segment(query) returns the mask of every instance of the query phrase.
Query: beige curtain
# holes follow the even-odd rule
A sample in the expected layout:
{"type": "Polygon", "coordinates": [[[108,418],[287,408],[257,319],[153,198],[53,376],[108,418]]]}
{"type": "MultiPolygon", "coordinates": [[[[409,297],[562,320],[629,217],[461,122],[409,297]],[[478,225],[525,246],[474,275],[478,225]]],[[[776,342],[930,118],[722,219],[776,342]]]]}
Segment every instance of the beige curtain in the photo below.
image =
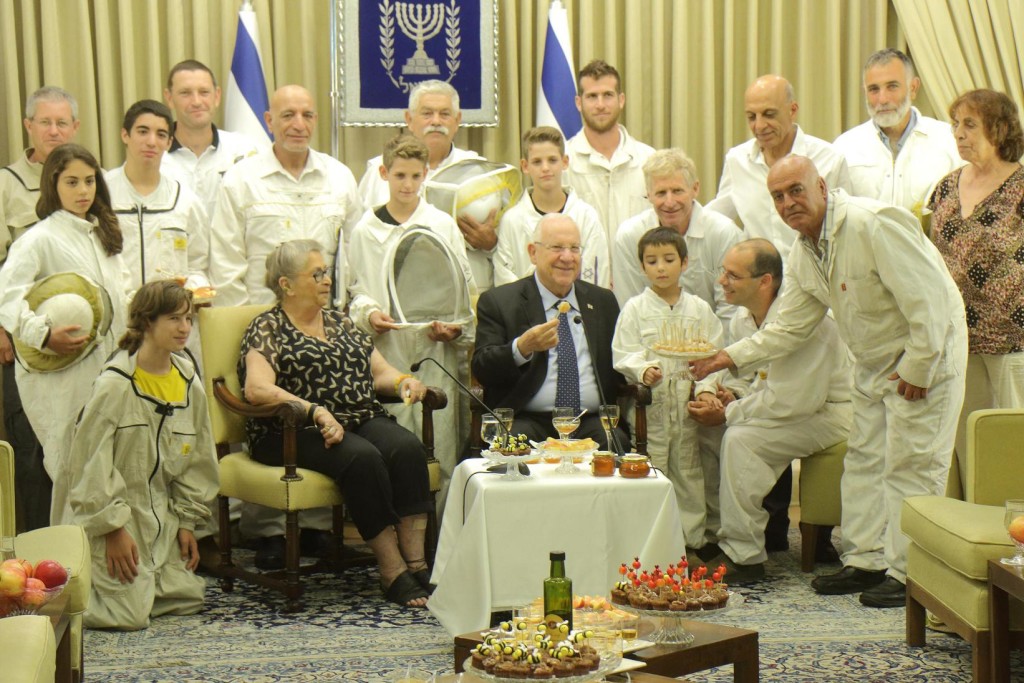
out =
{"type": "Polygon", "coordinates": [[[1007,93],[1019,105],[1024,102],[1021,76],[1024,69],[1024,3],[1017,0],[893,0],[922,79],[927,82],[943,119],[947,107],[959,94],[972,89],[987,87],[1007,93]]]}
{"type": "MultiPolygon", "coordinates": [[[[713,197],[724,151],[748,138],[741,102],[746,85],[761,73],[778,72],[792,80],[800,104],[799,123],[809,133],[829,140],[864,118],[860,68],[869,53],[886,45],[902,47],[904,43],[890,0],[567,0],[576,67],[598,56],[620,68],[627,100],[623,122],[634,135],[656,147],[682,146],[694,157],[702,176],[702,201],[713,197]]],[[[24,96],[43,83],[64,86],[79,98],[82,124],[78,141],[98,152],[105,167],[118,166],[124,157],[118,131],[124,108],[143,97],[160,99],[166,72],[179,59],[195,58],[209,65],[226,83],[241,0],[0,0],[0,112],[0,159],[11,159],[25,144],[22,124],[24,96]]],[[[493,159],[516,163],[520,133],[533,125],[535,92],[550,0],[499,0],[500,125],[496,128],[463,130],[456,141],[493,159]]],[[[288,83],[301,83],[315,93],[321,113],[315,146],[330,150],[330,77],[329,22],[334,0],[254,0],[269,89],[288,83]]],[[[360,177],[366,159],[377,154],[394,129],[340,128],[340,157],[360,177]]]]}

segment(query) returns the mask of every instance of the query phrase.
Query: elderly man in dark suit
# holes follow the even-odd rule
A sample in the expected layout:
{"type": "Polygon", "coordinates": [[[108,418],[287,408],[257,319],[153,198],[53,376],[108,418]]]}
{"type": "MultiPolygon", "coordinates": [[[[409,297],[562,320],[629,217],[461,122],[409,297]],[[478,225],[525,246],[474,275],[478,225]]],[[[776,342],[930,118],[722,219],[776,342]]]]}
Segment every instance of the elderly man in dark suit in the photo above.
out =
{"type": "MultiPolygon", "coordinates": [[[[484,386],[486,402],[493,407],[510,407],[516,411],[513,434],[523,433],[535,441],[557,435],[550,421],[553,407],[573,407],[577,413],[586,408],[587,412],[573,438],[590,437],[607,448],[606,438],[597,413],[602,394],[611,402],[624,378],[612,369],[611,343],[619,308],[612,291],[578,280],[581,264],[581,234],[573,219],[561,214],[550,214],[541,219],[528,250],[536,272],[520,280],[485,292],[479,300],[476,346],[471,365],[475,376],[484,386]]],[[[623,445],[629,442],[621,430],[617,436],[623,445]]]]}

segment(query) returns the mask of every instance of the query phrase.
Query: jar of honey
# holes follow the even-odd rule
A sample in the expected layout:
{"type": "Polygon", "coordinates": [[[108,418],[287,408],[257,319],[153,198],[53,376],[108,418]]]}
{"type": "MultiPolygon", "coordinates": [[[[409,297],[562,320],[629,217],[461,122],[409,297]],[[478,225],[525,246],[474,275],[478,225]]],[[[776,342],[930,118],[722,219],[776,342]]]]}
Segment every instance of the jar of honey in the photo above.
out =
{"type": "Polygon", "coordinates": [[[636,454],[629,454],[622,457],[619,469],[620,476],[627,478],[642,478],[647,477],[650,471],[650,462],[647,456],[636,454]]]}
{"type": "Polygon", "coordinates": [[[600,477],[613,476],[615,469],[614,454],[607,452],[598,452],[593,455],[591,463],[591,469],[593,476],[600,477]]]}

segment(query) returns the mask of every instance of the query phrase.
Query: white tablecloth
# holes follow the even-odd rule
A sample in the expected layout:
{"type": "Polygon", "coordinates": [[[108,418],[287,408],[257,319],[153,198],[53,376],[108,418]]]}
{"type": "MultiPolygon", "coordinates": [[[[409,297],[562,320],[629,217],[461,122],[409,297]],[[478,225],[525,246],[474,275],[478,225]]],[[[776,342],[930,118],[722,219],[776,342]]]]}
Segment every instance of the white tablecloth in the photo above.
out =
{"type": "Polygon", "coordinates": [[[491,612],[526,603],[542,595],[542,582],[549,574],[549,551],[566,551],[566,570],[576,594],[607,595],[618,576],[619,565],[638,555],[646,567],[678,562],[686,550],[672,485],[662,474],[653,472],[647,479],[599,478],[586,473],[555,475],[555,465],[530,464],[531,476],[523,481],[504,481],[500,475],[486,472],[486,461],[473,459],[462,462],[455,470],[448,493],[432,577],[437,587],[427,606],[452,636],[488,627],[491,612]]]}

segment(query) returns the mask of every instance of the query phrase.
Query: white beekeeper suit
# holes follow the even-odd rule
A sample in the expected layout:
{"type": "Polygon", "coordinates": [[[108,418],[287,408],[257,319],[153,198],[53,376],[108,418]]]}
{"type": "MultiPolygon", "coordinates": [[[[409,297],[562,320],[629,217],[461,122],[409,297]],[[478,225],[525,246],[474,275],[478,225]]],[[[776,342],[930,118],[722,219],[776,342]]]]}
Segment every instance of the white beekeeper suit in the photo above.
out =
{"type": "Polygon", "coordinates": [[[76,417],[88,398],[93,381],[126,329],[125,286],[123,279],[123,263],[120,255],[108,256],[93,230],[94,224],[61,209],[41,221],[11,246],[8,258],[0,273],[0,324],[24,343],[41,350],[50,330],[47,317],[33,312],[23,298],[36,281],[57,273],[73,272],[88,278],[106,291],[112,307],[112,323],[109,331],[84,359],[63,369],[44,373],[30,372],[19,362],[16,366],[16,377],[25,412],[43,449],[45,469],[54,483],[50,521],[58,525],[67,519],[67,493],[61,473],[70,444],[72,428],[76,417]]]}
{"type": "MultiPolygon", "coordinates": [[[[726,155],[717,195],[705,208],[716,211],[742,224],[745,239],[759,237],[771,240],[785,261],[797,234],[787,226],[778,215],[766,186],[769,169],[758,141],[754,138],[729,150],[726,155]]],[[[851,185],[846,159],[830,143],[804,133],[800,127],[794,124],[797,131],[790,154],[810,157],[829,188],[850,191],[851,185]]]]}
{"type": "Polygon", "coordinates": [[[205,394],[193,366],[183,355],[172,355],[172,363],[186,381],[185,401],[171,404],[141,393],[132,378],[137,365],[137,356],[121,350],[110,360],[98,380],[77,424],[66,470],[73,523],[81,525],[90,539],[92,570],[92,598],[84,619],[86,627],[135,630],[148,627],[150,618],[166,614],[192,614],[202,609],[206,581],[186,569],[178,541],[178,529],[194,530],[210,521],[210,506],[218,490],[218,469],[205,394]],[[121,584],[107,569],[105,534],[124,527],[138,547],[138,575],[132,584],[121,584]]]}
{"type": "Polygon", "coordinates": [[[587,139],[584,128],[566,142],[566,153],[569,158],[569,167],[564,181],[574,189],[582,200],[596,209],[607,234],[608,245],[614,245],[616,231],[625,220],[649,207],[646,182],[643,173],[643,165],[654,152],[652,147],[631,137],[624,126],[619,125],[620,143],[610,159],[595,150],[587,139]]]}
{"type": "Polygon", "coordinates": [[[819,245],[812,245],[805,236],[798,239],[789,257],[786,285],[776,322],[725,349],[741,372],[786,355],[809,337],[831,306],[841,335],[854,358],[852,403],[853,417],[842,483],[843,565],[873,571],[887,569],[890,576],[905,583],[907,539],[900,530],[899,517],[903,498],[915,495],[942,495],[949,466],[958,416],[963,399],[967,348],[967,333],[963,301],[937,249],[924,235],[916,218],[908,210],[849,195],[844,190],[830,190],[819,245]],[[908,402],[897,394],[898,381],[887,379],[894,371],[907,383],[928,389],[926,398],[908,402]],[[815,247],[824,249],[820,259],[815,247]]]}
{"type": "Polygon", "coordinates": [[[150,280],[186,277],[185,286],[192,289],[209,285],[207,270],[209,246],[209,220],[198,198],[188,187],[162,173],[159,183],[153,192],[145,196],[138,193],[125,174],[125,166],[106,172],[105,177],[110,194],[112,207],[117,215],[124,239],[122,255],[128,274],[127,286],[133,291],[150,280]]]}
{"type": "MultiPolygon", "coordinates": [[[[461,358],[472,345],[475,338],[475,321],[468,299],[476,294],[475,288],[461,233],[450,216],[420,199],[418,206],[409,219],[399,225],[387,224],[368,209],[353,231],[348,252],[351,292],[350,316],[359,327],[373,336],[375,347],[391,365],[407,373],[413,363],[427,357],[433,358],[458,377],[461,358]],[[444,242],[456,262],[451,265],[456,284],[466,287],[465,316],[461,335],[450,342],[435,342],[428,339],[426,326],[413,326],[376,335],[369,321],[370,314],[378,310],[391,315],[389,281],[394,265],[395,250],[408,232],[418,226],[427,228],[444,242]]],[[[468,411],[463,410],[466,399],[458,387],[434,365],[426,363],[416,373],[423,384],[442,387],[449,398],[445,418],[435,421],[435,456],[441,464],[442,488],[437,498],[442,506],[461,445],[461,440],[468,432],[468,411]]],[[[429,283],[420,281],[424,288],[414,302],[407,298],[399,303],[407,310],[412,304],[431,309],[431,297],[445,298],[436,302],[438,319],[449,322],[455,303],[449,294],[439,295],[429,283]]],[[[422,410],[418,405],[389,404],[385,407],[398,418],[399,423],[417,435],[421,434],[422,410]]],[[[448,274],[446,263],[432,261],[428,263],[408,263],[416,272],[423,266],[438,272],[441,278],[448,274]]],[[[416,290],[398,285],[407,292],[416,290]]]]}
{"type": "MultiPolygon", "coordinates": [[[[826,315],[817,325],[809,339],[790,353],[773,361],[764,369],[755,373],[748,389],[735,401],[726,406],[726,430],[721,447],[721,527],[718,533],[719,544],[731,560],[739,564],[761,563],[766,560],[764,530],[769,518],[761,503],[791,461],[829,447],[847,439],[851,422],[850,385],[851,368],[847,347],[840,338],[835,321],[826,315]]],[[[752,336],[758,329],[750,310],[741,306],[731,322],[729,339],[738,340],[752,336]]],[[[780,302],[778,297],[769,308],[760,328],[776,321],[780,302]]]]}
{"type": "Polygon", "coordinates": [[[879,135],[884,135],[873,121],[869,120],[841,134],[833,143],[834,148],[846,157],[851,181],[851,194],[871,198],[908,209],[919,218],[937,182],[950,172],[964,163],[959,154],[949,124],[922,115],[916,108],[912,108],[914,126],[896,157],[879,135]]]}
{"type": "MultiPolygon", "coordinates": [[[[708,304],[701,299],[684,291],[675,305],[670,307],[655,291],[649,288],[627,301],[618,318],[612,346],[614,368],[630,382],[642,383],[645,370],[654,367],[661,368],[664,378],[652,388],[652,404],[647,408],[648,431],[648,453],[654,466],[662,470],[672,482],[682,523],[683,535],[688,545],[701,548],[705,541],[708,505],[717,509],[717,501],[708,499],[718,487],[706,486],[705,477],[718,475],[705,472],[698,441],[698,425],[689,415],[687,408],[693,381],[672,376],[673,372],[685,367],[684,361],[667,361],[649,349],[653,343],[663,339],[663,326],[673,320],[690,320],[706,333],[706,340],[718,348],[722,347],[724,337],[721,323],[708,304]]],[[[715,390],[717,377],[712,375],[696,384],[695,393],[715,390]]]]}
{"type": "Polygon", "coordinates": [[[218,129],[212,125],[213,142],[197,157],[191,149],[183,145],[174,137],[170,151],[163,155],[160,171],[183,183],[199,197],[207,216],[212,216],[215,210],[216,202],[224,174],[233,166],[244,159],[257,154],[260,148],[252,138],[245,134],[218,129]]]}
{"type": "MultiPolygon", "coordinates": [[[[718,279],[724,256],[731,247],[745,238],[744,233],[726,217],[703,206],[695,200],[688,228],[684,236],[688,254],[688,265],[681,275],[680,282],[683,290],[700,298],[711,307],[726,329],[737,308],[726,302],[724,293],[718,279]]],[[[659,226],[660,222],[654,209],[649,209],[629,219],[619,228],[613,250],[613,270],[614,292],[621,307],[629,299],[643,291],[648,285],[637,250],[640,239],[649,230],[659,226]]]]}
{"type": "Polygon", "coordinates": [[[30,149],[21,154],[11,165],[0,169],[0,265],[5,260],[11,243],[20,237],[39,220],[35,210],[39,197],[39,185],[43,163],[29,161],[30,149]]]}
{"type": "MultiPolygon", "coordinates": [[[[377,207],[387,203],[390,198],[387,181],[380,177],[380,168],[383,164],[382,154],[367,161],[366,169],[359,183],[359,194],[362,199],[364,207],[377,207]]],[[[479,292],[489,289],[494,278],[494,268],[492,261],[496,248],[489,250],[479,250],[465,243],[460,230],[459,236],[463,244],[479,292]]],[[[435,168],[427,166],[424,181],[431,180],[436,174],[455,163],[466,160],[483,159],[481,155],[471,150],[460,149],[452,145],[449,155],[435,168]]],[[[420,196],[425,196],[421,185],[420,196]]]]}
{"type": "Polygon", "coordinates": [[[211,282],[217,291],[216,305],[226,306],[250,303],[274,303],[274,294],[264,285],[266,256],[281,243],[303,238],[313,239],[321,244],[328,269],[333,269],[339,244],[345,243],[362,210],[353,176],[347,167],[331,157],[310,149],[305,167],[298,180],[285,170],[271,149],[238,162],[225,174],[212,223],[209,270],[211,282]]]}
{"type": "MultiPolygon", "coordinates": [[[[543,215],[535,206],[529,192],[524,192],[519,201],[507,210],[501,219],[498,234],[498,241],[493,260],[495,286],[511,283],[533,273],[534,267],[529,257],[528,246],[532,241],[536,227],[543,215]]],[[[574,191],[568,189],[566,201],[561,213],[573,219],[580,230],[582,250],[580,279],[607,288],[611,286],[610,252],[605,232],[595,209],[580,199],[574,191]]]]}

